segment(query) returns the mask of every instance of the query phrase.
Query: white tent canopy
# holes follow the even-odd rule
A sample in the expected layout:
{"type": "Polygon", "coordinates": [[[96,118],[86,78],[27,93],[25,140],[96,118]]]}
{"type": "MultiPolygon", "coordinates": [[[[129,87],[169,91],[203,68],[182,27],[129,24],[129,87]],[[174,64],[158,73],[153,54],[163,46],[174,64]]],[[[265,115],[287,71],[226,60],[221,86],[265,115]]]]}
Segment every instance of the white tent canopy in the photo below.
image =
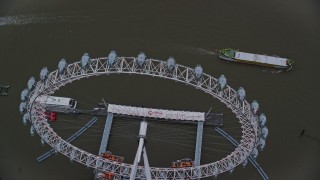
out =
{"type": "Polygon", "coordinates": [[[114,113],[117,114],[121,114],[133,116],[147,117],[154,118],[170,119],[177,120],[202,121],[205,121],[205,113],[203,112],[197,112],[181,111],[165,110],[161,109],[145,108],[128,106],[109,104],[108,105],[108,112],[114,113]]]}
{"type": "Polygon", "coordinates": [[[237,59],[250,61],[262,63],[274,65],[283,66],[287,66],[286,61],[287,63],[287,59],[285,58],[276,57],[272,56],[262,55],[248,53],[242,52],[236,52],[235,57],[237,59]]]}

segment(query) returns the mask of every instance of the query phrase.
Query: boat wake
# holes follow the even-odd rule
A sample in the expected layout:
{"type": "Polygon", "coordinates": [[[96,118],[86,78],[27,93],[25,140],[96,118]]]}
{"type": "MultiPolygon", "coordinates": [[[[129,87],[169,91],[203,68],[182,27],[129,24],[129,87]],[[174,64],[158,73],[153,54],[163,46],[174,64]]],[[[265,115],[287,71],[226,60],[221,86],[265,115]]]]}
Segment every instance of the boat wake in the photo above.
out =
{"type": "Polygon", "coordinates": [[[286,71],[282,70],[272,70],[271,73],[274,74],[278,74],[286,71]]]}
{"type": "Polygon", "coordinates": [[[197,48],[188,47],[184,48],[190,52],[196,53],[204,55],[217,55],[217,54],[216,52],[201,48],[197,48]]]}
{"type": "Polygon", "coordinates": [[[90,21],[92,19],[88,16],[74,15],[66,15],[46,14],[32,14],[30,15],[26,15],[8,16],[0,17],[0,26],[17,25],[36,24],[58,23],[67,22],[71,23],[86,22],[90,21]]]}
{"type": "Polygon", "coordinates": [[[273,70],[267,69],[263,69],[262,72],[266,73],[275,74],[279,74],[285,72],[287,71],[280,69],[282,70],[273,70]]]}

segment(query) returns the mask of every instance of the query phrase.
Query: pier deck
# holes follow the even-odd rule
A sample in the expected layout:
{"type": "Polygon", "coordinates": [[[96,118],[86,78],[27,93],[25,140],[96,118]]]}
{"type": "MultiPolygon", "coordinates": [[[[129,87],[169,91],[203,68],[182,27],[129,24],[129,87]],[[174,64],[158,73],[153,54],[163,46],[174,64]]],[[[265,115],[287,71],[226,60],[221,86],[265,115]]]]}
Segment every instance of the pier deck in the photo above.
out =
{"type": "MultiPolygon", "coordinates": [[[[197,116],[193,121],[190,115],[187,119],[184,115],[187,113],[188,115],[195,112],[181,111],[173,111],[169,114],[171,115],[177,113],[181,113],[180,115],[185,117],[179,118],[177,115],[177,119],[172,118],[168,119],[167,118],[166,116],[154,116],[156,115],[148,116],[143,116],[147,120],[168,121],[179,123],[196,124],[200,121],[204,121],[204,125],[211,125],[217,127],[222,127],[223,125],[223,114],[219,113],[208,113],[196,112],[197,114],[195,115],[199,115],[201,116],[203,115],[202,119],[197,116]]],[[[46,110],[60,113],[71,114],[87,114],[95,116],[104,116],[108,115],[109,112],[111,112],[109,108],[103,107],[99,107],[91,109],[93,110],[75,109],[68,108],[70,109],[68,109],[55,106],[48,106],[47,105],[46,110]]],[[[112,111],[114,118],[122,119],[123,118],[128,119],[128,118],[132,119],[141,120],[141,116],[137,113],[136,114],[128,113],[121,113],[112,111]]],[[[160,112],[163,113],[160,111],[156,111],[159,109],[152,109],[154,114],[156,112],[160,112]]],[[[150,108],[143,108],[145,109],[141,109],[141,110],[148,109],[150,108]]],[[[148,112],[147,112],[146,114],[152,114],[148,112]]],[[[141,113],[144,114],[146,113],[141,113]]]]}
{"type": "Polygon", "coordinates": [[[106,151],[108,143],[110,133],[113,119],[113,113],[108,113],[106,120],[106,121],[103,134],[100,147],[99,152],[99,156],[102,152],[103,153],[106,151]]]}

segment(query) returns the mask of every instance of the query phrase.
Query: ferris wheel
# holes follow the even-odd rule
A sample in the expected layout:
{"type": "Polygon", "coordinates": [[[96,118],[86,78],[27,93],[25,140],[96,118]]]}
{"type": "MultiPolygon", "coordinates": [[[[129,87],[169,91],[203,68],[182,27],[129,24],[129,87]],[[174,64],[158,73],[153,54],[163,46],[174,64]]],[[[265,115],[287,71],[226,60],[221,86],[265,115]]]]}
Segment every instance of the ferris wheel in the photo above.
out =
{"type": "MultiPolygon", "coordinates": [[[[246,93],[243,87],[236,90],[227,85],[227,78],[223,75],[217,78],[205,73],[200,64],[193,68],[177,64],[175,60],[171,57],[166,61],[147,58],[144,53],[140,53],[137,57],[118,57],[115,51],[111,51],[107,57],[98,58],[92,59],[86,52],[82,57],[80,61],[69,64],[63,58],[59,63],[57,69],[51,72],[45,67],[40,71],[40,80],[36,81],[33,77],[29,79],[27,88],[22,91],[21,96],[20,112],[23,114],[24,123],[31,122],[31,133],[36,132],[41,137],[42,141],[51,146],[55,152],[59,152],[72,160],[80,163],[92,168],[97,172],[111,173],[120,177],[134,179],[197,179],[206,177],[215,176],[228,171],[232,172],[236,167],[242,164],[246,164],[249,160],[254,164],[259,150],[263,149],[265,145],[265,141],[268,135],[268,130],[266,126],[266,117],[263,113],[258,115],[259,104],[256,100],[250,104],[246,99],[246,93]],[[52,95],[58,89],[68,84],[81,79],[96,76],[108,75],[109,74],[135,74],[161,78],[183,83],[202,91],[217,99],[234,113],[240,124],[241,130],[241,140],[238,142],[231,137],[221,128],[216,128],[215,130],[230,141],[235,147],[234,151],[221,159],[210,163],[203,164],[197,163],[190,166],[163,168],[165,167],[152,167],[138,166],[136,162],[132,164],[125,163],[121,161],[111,160],[99,155],[90,153],[71,144],[70,141],[64,139],[50,127],[48,120],[45,115],[45,105],[41,103],[37,103],[41,97],[52,95]]],[[[142,122],[139,136],[143,139],[146,134],[147,125],[142,122]]],[[[137,153],[139,157],[147,154],[143,144],[138,147],[137,153]]],[[[264,179],[269,179],[265,174],[264,179]]]]}

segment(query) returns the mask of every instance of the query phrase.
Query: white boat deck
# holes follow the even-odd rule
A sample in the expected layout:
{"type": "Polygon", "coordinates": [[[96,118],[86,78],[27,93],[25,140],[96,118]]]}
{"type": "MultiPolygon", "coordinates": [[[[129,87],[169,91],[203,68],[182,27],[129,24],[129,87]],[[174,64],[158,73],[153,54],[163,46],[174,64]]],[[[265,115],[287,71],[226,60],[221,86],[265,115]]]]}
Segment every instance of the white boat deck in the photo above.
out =
{"type": "Polygon", "coordinates": [[[118,114],[122,114],[127,115],[144,117],[157,118],[167,119],[178,120],[200,121],[205,121],[205,114],[204,112],[200,112],[180,111],[167,110],[159,109],[148,108],[136,107],[120,105],[108,104],[108,112],[118,114]]]}
{"type": "Polygon", "coordinates": [[[236,52],[235,54],[235,58],[241,60],[243,60],[255,62],[267,64],[281,66],[287,66],[286,61],[287,63],[287,59],[285,58],[276,57],[272,56],[262,55],[255,54],[242,52],[236,52]]]}

